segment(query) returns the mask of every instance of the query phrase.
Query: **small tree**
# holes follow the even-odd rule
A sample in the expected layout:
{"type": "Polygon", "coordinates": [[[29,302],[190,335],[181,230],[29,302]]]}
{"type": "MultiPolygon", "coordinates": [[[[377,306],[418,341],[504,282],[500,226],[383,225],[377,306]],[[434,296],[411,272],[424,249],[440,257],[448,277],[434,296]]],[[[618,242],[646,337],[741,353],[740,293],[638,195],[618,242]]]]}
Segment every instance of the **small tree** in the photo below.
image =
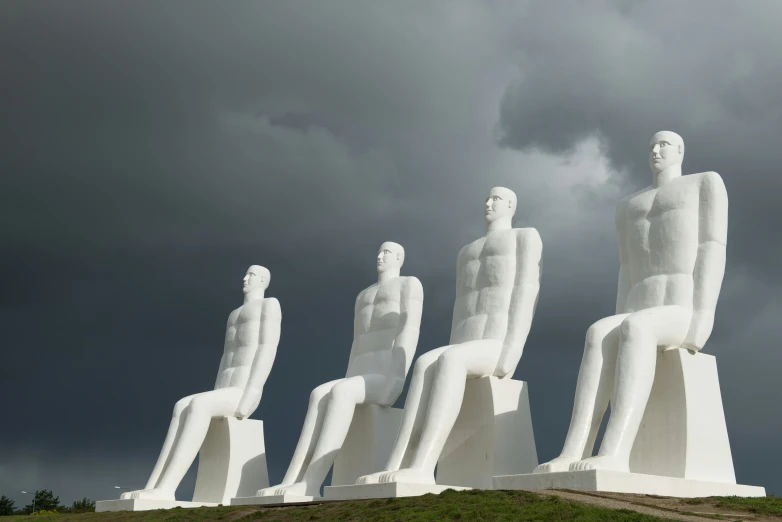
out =
{"type": "Polygon", "coordinates": [[[13,515],[15,512],[14,504],[15,504],[14,500],[9,498],[4,495],[0,496],[0,516],[4,516],[13,515]]]}
{"type": "Polygon", "coordinates": [[[34,502],[25,506],[24,511],[26,513],[32,513],[34,508],[35,511],[42,510],[56,510],[59,505],[59,497],[54,496],[51,490],[37,490],[34,495],[34,502]]]}
{"type": "Polygon", "coordinates": [[[74,513],[91,512],[95,511],[95,502],[85,497],[80,500],[74,501],[70,509],[70,511],[74,513]]]}

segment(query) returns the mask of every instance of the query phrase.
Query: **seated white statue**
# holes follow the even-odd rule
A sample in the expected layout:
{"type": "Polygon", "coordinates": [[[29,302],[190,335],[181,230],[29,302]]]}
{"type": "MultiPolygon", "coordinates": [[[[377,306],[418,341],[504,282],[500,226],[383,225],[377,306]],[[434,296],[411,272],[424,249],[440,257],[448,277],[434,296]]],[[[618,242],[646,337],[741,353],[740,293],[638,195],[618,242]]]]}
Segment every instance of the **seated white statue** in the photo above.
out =
{"type": "Polygon", "coordinates": [[[702,349],[712,331],[716,306],[725,268],[728,206],[727,194],[721,177],[715,171],[682,176],[683,140],[677,133],[662,131],[653,136],[650,145],[650,165],[653,176],[652,185],[623,199],[617,207],[616,221],[620,266],[615,314],[593,324],[586,333],[585,349],[579,373],[571,422],[562,453],[559,457],[536,468],[535,473],[600,469],[628,472],[631,451],[643,417],[654,379],[658,351],[670,348],[685,348],[693,352],[702,349]],[[598,430],[610,400],[611,411],[604,437],[597,456],[591,457],[598,430]]]}
{"type": "Polygon", "coordinates": [[[489,376],[511,377],[519,362],[532,321],[539,291],[542,244],[538,232],[534,228],[512,229],[512,219],[516,211],[517,199],[515,193],[506,188],[496,187],[491,190],[485,206],[486,235],[462,248],[457,259],[456,294],[449,345],[432,350],[420,356],[415,365],[398,436],[385,470],[358,478],[357,484],[397,482],[435,484],[434,470],[447,439],[460,412],[467,379],[489,376]]]}
{"type": "Polygon", "coordinates": [[[255,265],[249,268],[243,280],[244,304],[229,315],[226,332],[224,351],[220,364],[214,390],[185,397],[176,403],[169,429],[157,462],[144,489],[124,493],[120,498],[175,500],[175,491],[197,455],[205,439],[212,419],[223,417],[234,417],[240,420],[250,416],[260,404],[263,388],[274,361],[280,336],[281,312],[278,300],[274,298],[263,298],[270,281],[270,273],[266,268],[255,265]]]}
{"type": "Polygon", "coordinates": [[[345,378],[328,382],[319,386],[312,391],[300,438],[282,484],[257,491],[257,496],[288,495],[319,497],[320,488],[347,436],[356,406],[364,404],[391,406],[400,395],[418,343],[423,300],[423,289],[418,278],[399,276],[405,254],[401,245],[391,242],[382,243],[377,256],[378,282],[361,291],[355,301],[354,336],[345,378]]]}

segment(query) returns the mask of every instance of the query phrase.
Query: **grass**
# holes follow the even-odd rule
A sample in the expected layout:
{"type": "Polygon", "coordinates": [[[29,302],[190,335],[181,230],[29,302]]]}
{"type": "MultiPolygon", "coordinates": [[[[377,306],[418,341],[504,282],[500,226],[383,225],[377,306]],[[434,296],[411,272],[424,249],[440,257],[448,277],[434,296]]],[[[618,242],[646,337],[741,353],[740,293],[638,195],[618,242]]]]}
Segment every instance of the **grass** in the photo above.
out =
{"type": "MultiPolygon", "coordinates": [[[[276,522],[323,521],[348,521],[369,520],[381,522],[458,520],[468,522],[497,521],[542,521],[615,522],[650,522],[662,519],[628,510],[612,510],[564,500],[558,497],[546,497],[523,491],[460,491],[447,490],[439,495],[430,494],[418,497],[341,502],[299,507],[265,508],[250,506],[160,510],[156,511],[45,515],[34,518],[41,521],[149,521],[204,521],[209,520],[239,522],[253,521],[276,522]]],[[[15,516],[3,520],[13,521],[30,520],[27,516],[15,516]]]]}
{"type": "Polygon", "coordinates": [[[760,515],[768,515],[782,517],[782,498],[771,496],[766,497],[751,498],[739,497],[712,497],[712,500],[716,501],[715,506],[723,509],[747,512],[760,515]]]}

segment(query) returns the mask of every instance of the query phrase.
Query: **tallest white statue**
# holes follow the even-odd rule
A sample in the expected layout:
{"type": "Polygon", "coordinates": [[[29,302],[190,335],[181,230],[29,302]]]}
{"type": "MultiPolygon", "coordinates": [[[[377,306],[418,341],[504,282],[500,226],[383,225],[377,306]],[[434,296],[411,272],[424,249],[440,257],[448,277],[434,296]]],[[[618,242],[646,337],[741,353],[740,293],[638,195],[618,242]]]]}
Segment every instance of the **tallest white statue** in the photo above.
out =
{"type": "Polygon", "coordinates": [[[631,454],[655,379],[658,352],[671,348],[683,348],[695,352],[703,348],[712,331],[716,307],[725,268],[728,219],[728,198],[722,179],[716,172],[709,172],[682,176],[684,142],[678,134],[662,130],[653,136],[649,148],[649,161],[653,177],[651,185],[621,201],[615,213],[620,265],[615,314],[593,324],[587,332],[584,353],[579,373],[571,422],[562,453],[559,457],[537,467],[535,473],[590,470],[630,471],[631,454]],[[609,422],[597,456],[591,457],[595,439],[610,399],[612,407],[609,422]]]}

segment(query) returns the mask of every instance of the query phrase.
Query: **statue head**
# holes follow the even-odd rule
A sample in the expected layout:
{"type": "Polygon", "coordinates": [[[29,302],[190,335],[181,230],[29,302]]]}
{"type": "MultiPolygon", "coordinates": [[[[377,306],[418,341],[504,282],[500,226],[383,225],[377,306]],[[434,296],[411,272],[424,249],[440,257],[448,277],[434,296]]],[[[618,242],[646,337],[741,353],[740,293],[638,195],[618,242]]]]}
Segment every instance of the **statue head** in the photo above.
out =
{"type": "Polygon", "coordinates": [[[658,174],[667,168],[673,166],[681,166],[683,161],[684,149],[684,143],[682,137],[675,132],[667,131],[660,131],[653,136],[650,142],[649,164],[651,169],[654,174],[658,174]]]}
{"type": "Polygon", "coordinates": [[[379,274],[391,270],[399,270],[402,266],[404,262],[405,252],[403,247],[397,243],[391,242],[384,242],[379,249],[377,257],[377,270],[379,274]]]}
{"type": "Polygon", "coordinates": [[[264,290],[269,287],[270,279],[270,273],[268,269],[259,265],[251,265],[248,269],[243,279],[243,292],[246,294],[255,290],[263,289],[264,290]]]}
{"type": "Polygon", "coordinates": [[[493,187],[485,203],[485,217],[487,224],[503,218],[512,218],[515,214],[517,202],[516,194],[512,190],[502,187],[493,187]]]}

